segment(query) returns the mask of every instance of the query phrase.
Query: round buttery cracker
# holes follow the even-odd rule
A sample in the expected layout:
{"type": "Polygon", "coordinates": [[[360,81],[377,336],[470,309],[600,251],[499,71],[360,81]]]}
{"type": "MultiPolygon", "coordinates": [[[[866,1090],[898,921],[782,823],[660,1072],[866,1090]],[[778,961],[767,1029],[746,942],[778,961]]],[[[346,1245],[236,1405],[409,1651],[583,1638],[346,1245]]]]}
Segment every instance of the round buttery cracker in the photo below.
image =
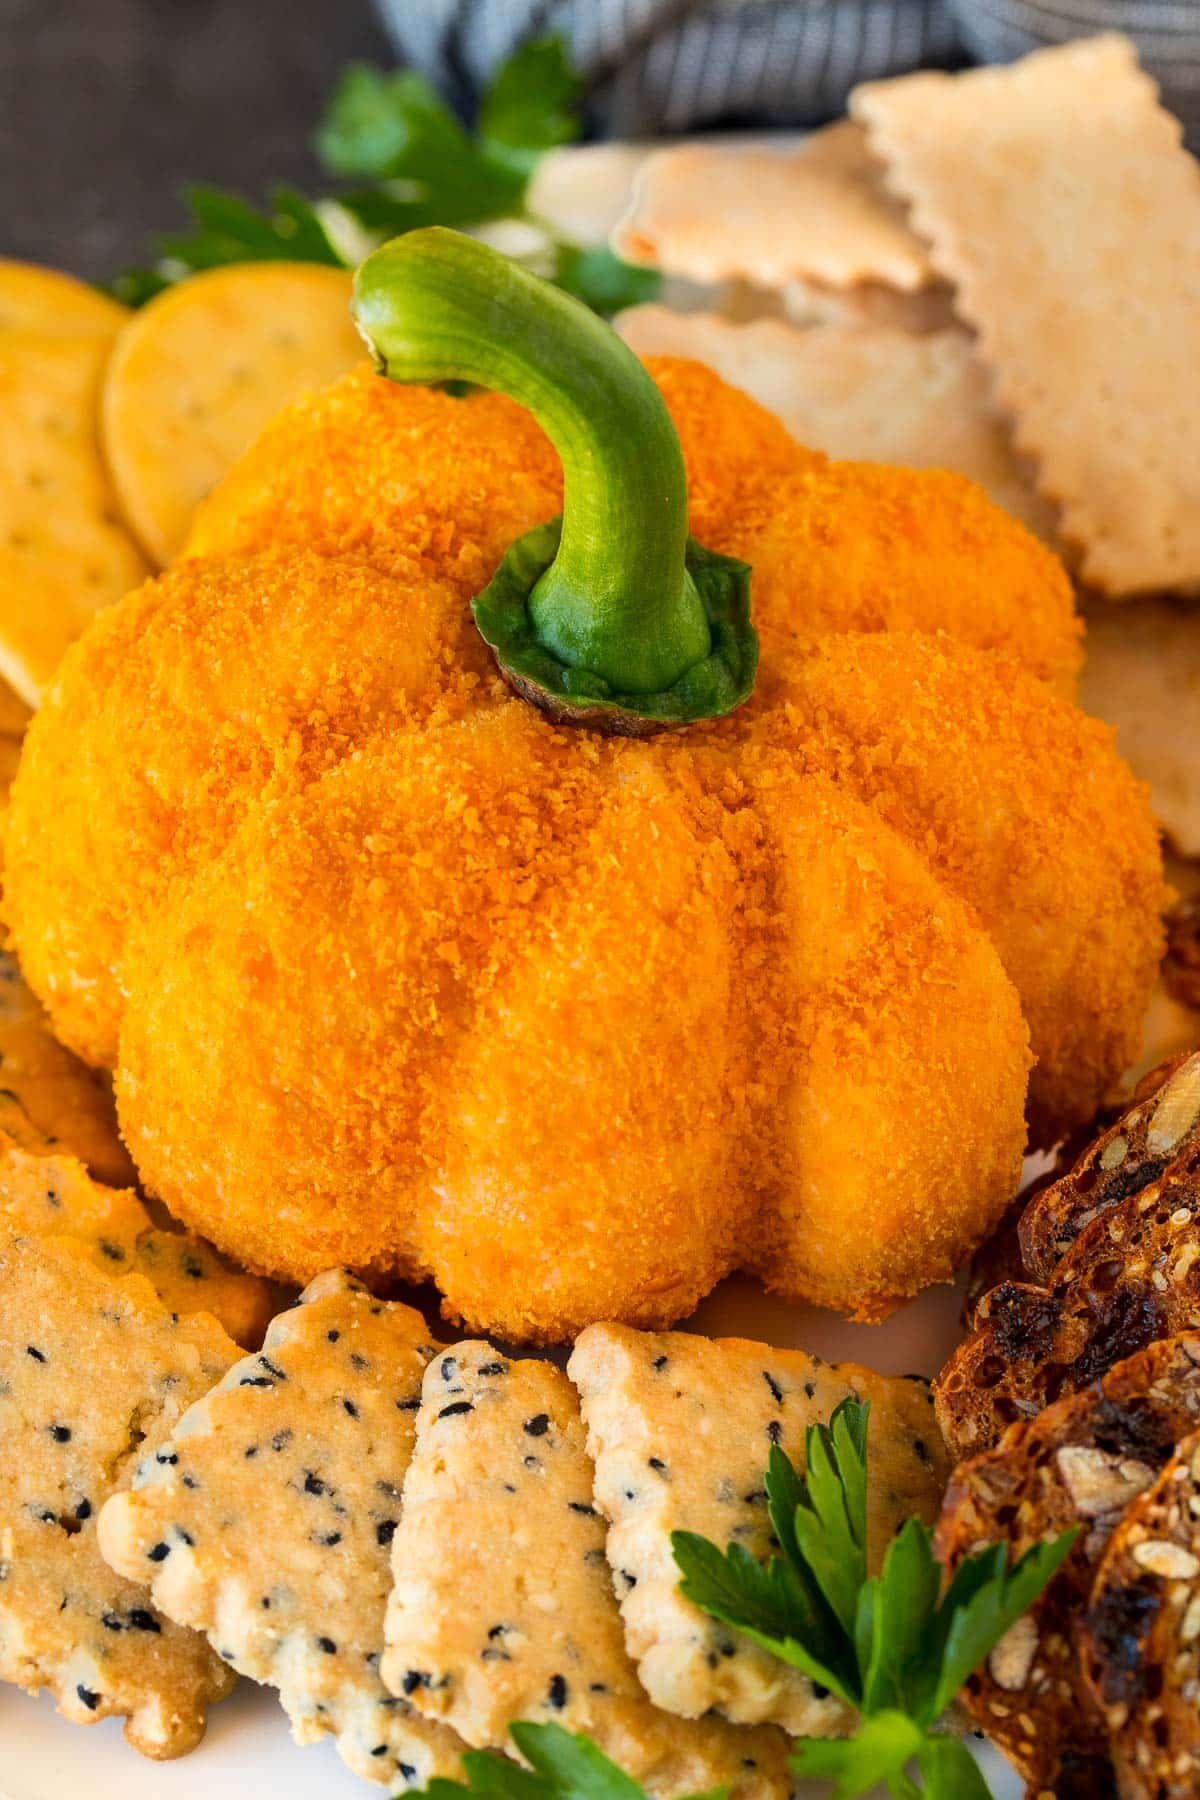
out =
{"type": "Polygon", "coordinates": [[[115,500],[100,455],[97,424],[98,393],[109,346],[103,335],[10,329],[0,331],[0,585],[0,674],[29,705],[36,705],[66,649],[100,608],[120,596],[145,577],[144,562],[118,520],[115,500]]]}
{"type": "Polygon", "coordinates": [[[91,336],[110,343],[129,316],[127,308],[90,285],[61,271],[0,257],[0,330],[32,331],[69,336],[91,336]]]}
{"type": "Polygon", "coordinates": [[[165,566],[181,547],[196,506],[277,411],[304,393],[333,381],[363,356],[363,347],[350,318],[351,276],[342,270],[298,263],[268,262],[211,270],[169,288],[133,317],[115,346],[104,391],[103,430],[109,465],[128,523],[153,561],[165,566]]]}

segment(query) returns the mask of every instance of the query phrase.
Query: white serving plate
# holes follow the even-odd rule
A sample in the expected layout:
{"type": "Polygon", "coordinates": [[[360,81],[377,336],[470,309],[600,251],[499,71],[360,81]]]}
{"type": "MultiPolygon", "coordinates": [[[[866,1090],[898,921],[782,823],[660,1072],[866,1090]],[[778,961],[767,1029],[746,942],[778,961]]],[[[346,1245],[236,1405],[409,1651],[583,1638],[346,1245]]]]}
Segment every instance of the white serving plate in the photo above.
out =
{"type": "MultiPolygon", "coordinates": [[[[83,1729],[61,1720],[47,1695],[34,1700],[11,1688],[0,1687],[0,1800],[153,1800],[364,1800],[385,1792],[357,1779],[344,1767],[330,1741],[301,1750],[291,1742],[286,1721],[271,1692],[242,1681],[231,1700],[214,1707],[207,1736],[198,1750],[174,1763],[146,1762],[124,1744],[118,1720],[83,1729]]],[[[721,1285],[686,1326],[713,1335],[739,1335],[811,1350],[831,1360],[859,1360],[885,1373],[935,1373],[961,1335],[957,1289],[932,1289],[880,1327],[860,1326],[814,1308],[793,1306],[763,1293],[756,1283],[737,1278],[721,1285]]],[[[992,1750],[979,1754],[996,1800],[1019,1800],[1023,1785],[992,1750]]],[[[812,1800],[829,1793],[828,1783],[806,1789],[812,1800]]]]}

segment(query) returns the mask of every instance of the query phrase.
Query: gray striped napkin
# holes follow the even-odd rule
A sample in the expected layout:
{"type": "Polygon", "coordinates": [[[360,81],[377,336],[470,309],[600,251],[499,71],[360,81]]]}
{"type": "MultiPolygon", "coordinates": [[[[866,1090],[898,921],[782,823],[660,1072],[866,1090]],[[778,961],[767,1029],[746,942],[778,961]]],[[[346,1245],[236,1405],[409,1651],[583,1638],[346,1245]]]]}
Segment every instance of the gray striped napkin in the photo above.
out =
{"type": "Polygon", "coordinates": [[[1118,28],[1136,39],[1143,63],[1161,83],[1167,104],[1186,122],[1193,143],[1200,142],[1200,0],[376,0],[400,55],[453,97],[466,104],[495,68],[526,38],[556,31],[570,42],[574,63],[586,76],[594,118],[612,136],[652,135],[731,121],[810,125],[842,112],[849,89],[859,82],[923,66],[952,67],[970,61],[1008,61],[1038,46],[1118,28]]]}

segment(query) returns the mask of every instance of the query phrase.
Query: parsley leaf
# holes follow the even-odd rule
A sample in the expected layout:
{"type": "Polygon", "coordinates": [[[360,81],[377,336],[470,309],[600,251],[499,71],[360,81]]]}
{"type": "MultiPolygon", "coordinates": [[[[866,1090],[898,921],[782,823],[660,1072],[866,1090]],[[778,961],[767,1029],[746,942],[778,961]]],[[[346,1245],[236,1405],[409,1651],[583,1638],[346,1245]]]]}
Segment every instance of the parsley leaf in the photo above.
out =
{"type": "Polygon", "coordinates": [[[933,1800],[986,1800],[987,1787],[964,1745],[937,1732],[937,1724],[971,1673],[1051,1581],[1075,1542],[1075,1532],[1034,1547],[1009,1569],[1007,1545],[993,1545],[964,1559],[947,1585],[934,1554],[932,1532],[920,1519],[910,1519],[889,1545],[880,1575],[867,1575],[868,1406],[849,1399],[837,1408],[828,1425],[808,1428],[803,1477],[776,1446],[766,1476],[769,1514],[779,1549],[764,1568],[737,1543],[725,1550],[691,1534],[675,1533],[673,1547],[684,1595],[707,1612],[836,1693],[861,1714],[859,1730],[847,1743],[805,1742],[798,1749],[795,1767],[802,1774],[833,1779],[835,1800],[850,1800],[882,1782],[901,1800],[927,1795],[933,1800]]]}
{"type": "MultiPolygon", "coordinates": [[[[318,154],[330,175],[359,185],[311,202],[288,187],[276,189],[262,213],[237,196],[199,185],[185,193],[193,229],[153,239],[154,262],[122,273],[111,285],[116,297],[137,306],[191,272],[241,262],[283,258],[352,267],[387,237],[434,224],[474,228],[524,216],[527,184],[540,155],[579,136],[582,83],[571,69],[561,40],[546,37],[526,44],[499,70],[481,103],[475,130],[469,131],[418,73],[357,64],[345,69],[313,138],[318,154]]],[[[632,268],[603,247],[551,243],[538,228],[546,272],[553,281],[605,315],[655,296],[661,285],[656,271],[632,268]]]]}
{"type": "Polygon", "coordinates": [[[661,276],[657,270],[635,266],[625,262],[605,246],[578,247],[564,244],[559,247],[557,264],[553,278],[556,284],[601,314],[609,315],[625,308],[654,300],[661,289],[661,276]]]}
{"type": "MultiPolygon", "coordinates": [[[[531,1767],[527,1769],[497,1752],[468,1751],[462,1758],[467,1782],[435,1777],[422,1792],[427,1800],[574,1800],[648,1800],[644,1790],[585,1737],[572,1735],[556,1724],[513,1723],[508,1730],[518,1750],[531,1767]]],[[[689,1796],[686,1800],[724,1800],[724,1788],[705,1795],[689,1796]]]]}
{"type": "MultiPolygon", "coordinates": [[[[366,65],[349,67],[337,86],[314,141],[324,165],[336,176],[365,179],[377,185],[395,209],[388,228],[409,229],[433,223],[450,225],[483,221],[519,209],[526,179],[476,141],[421,77],[410,71],[388,72],[366,65]]],[[[370,188],[365,195],[350,193],[338,196],[342,204],[361,217],[361,205],[372,196],[370,188]]]]}
{"type": "Polygon", "coordinates": [[[800,1745],[792,1764],[798,1774],[812,1779],[827,1778],[835,1782],[832,1800],[851,1800],[868,1793],[886,1780],[892,1793],[906,1797],[918,1795],[920,1790],[902,1772],[919,1754],[926,1739],[920,1728],[902,1712],[884,1711],[867,1720],[854,1738],[846,1740],[807,1740],[800,1745]]]}
{"type": "Polygon", "coordinates": [[[578,110],[584,84],[570,66],[560,38],[542,38],[525,44],[501,67],[481,103],[477,124],[479,135],[496,156],[505,158],[527,178],[544,151],[578,139],[582,128],[578,110]]]}
{"type": "Polygon", "coordinates": [[[280,186],[272,191],[267,208],[260,212],[239,197],[200,183],[185,190],[184,201],[192,217],[193,229],[185,234],[161,234],[152,241],[157,258],[151,267],[127,269],[112,284],[113,295],[131,305],[140,305],[177,279],[194,272],[247,261],[288,260],[342,266],[343,258],[337,253],[314,207],[292,188],[280,186]]]}

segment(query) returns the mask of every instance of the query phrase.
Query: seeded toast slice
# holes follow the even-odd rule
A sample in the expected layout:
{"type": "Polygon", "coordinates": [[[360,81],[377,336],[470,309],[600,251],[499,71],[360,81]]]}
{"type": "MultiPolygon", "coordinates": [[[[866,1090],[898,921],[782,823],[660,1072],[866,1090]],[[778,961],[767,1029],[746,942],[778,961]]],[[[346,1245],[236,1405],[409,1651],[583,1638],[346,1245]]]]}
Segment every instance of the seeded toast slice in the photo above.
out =
{"type": "Polygon", "coordinates": [[[1200,1424],[1200,1332],[1162,1340],[1115,1366],[1094,1384],[1009,1429],[994,1448],[960,1466],[951,1481],[936,1535],[936,1552],[952,1571],[969,1552],[990,1542],[1007,1541],[1014,1560],[1028,1548],[1076,1526],[1081,1534],[1061,1570],[1034,1606],[1003,1638],[963,1690],[966,1709],[1026,1778],[1032,1792],[1109,1800],[1116,1791],[1103,1720],[1081,1673],[1077,1644],[1078,1622],[1088,1601],[1096,1568],[1125,1506],[1153,1483],[1181,1440],[1200,1424]]]}

